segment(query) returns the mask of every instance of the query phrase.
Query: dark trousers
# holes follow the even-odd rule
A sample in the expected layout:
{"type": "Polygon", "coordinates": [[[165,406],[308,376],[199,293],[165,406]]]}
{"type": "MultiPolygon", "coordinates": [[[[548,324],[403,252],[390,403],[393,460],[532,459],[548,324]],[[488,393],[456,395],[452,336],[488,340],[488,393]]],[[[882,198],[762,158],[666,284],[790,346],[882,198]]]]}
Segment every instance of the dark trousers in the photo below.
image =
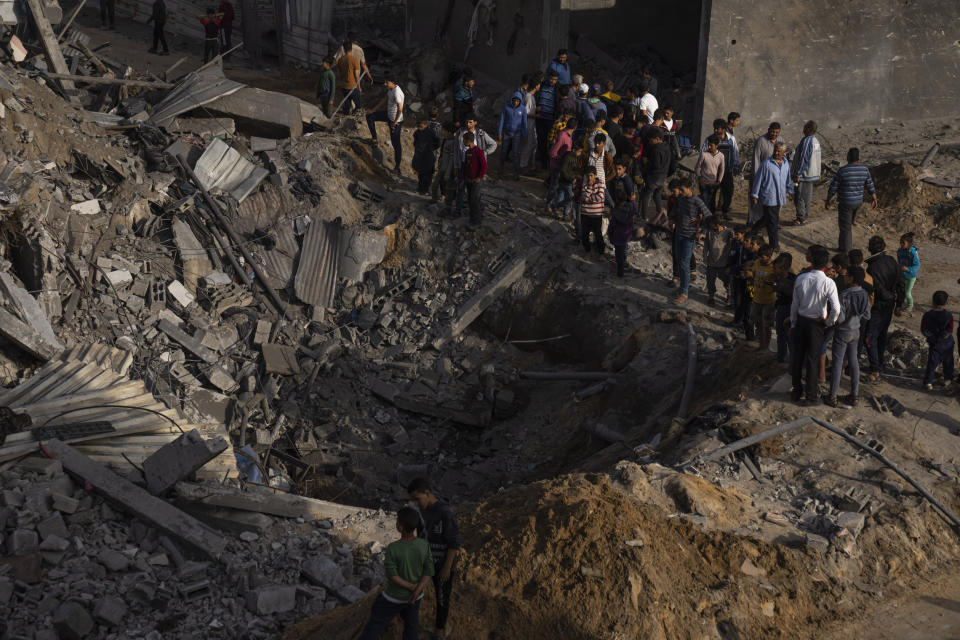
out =
{"type": "Polygon", "coordinates": [[[554,122],[552,118],[547,118],[541,117],[536,119],[537,143],[537,157],[543,166],[548,166],[549,162],[548,153],[549,149],[548,140],[549,134],[554,122]]]}
{"type": "Polygon", "coordinates": [[[591,249],[590,233],[593,233],[593,237],[594,247],[601,256],[604,252],[604,240],[602,234],[602,216],[598,215],[581,215],[582,232],[581,233],[581,240],[585,251],[589,253],[591,249]]]}
{"type": "Polygon", "coordinates": [[[679,275],[679,294],[688,296],[691,277],[691,259],[696,241],[695,238],[690,238],[677,235],[675,240],[676,246],[676,260],[678,265],[679,275]]]}
{"type": "Polygon", "coordinates": [[[441,582],[439,576],[440,568],[438,565],[433,581],[436,597],[436,628],[439,630],[445,627],[449,614],[454,576],[453,572],[447,582],[441,582]]]}
{"type": "Polygon", "coordinates": [[[706,268],[706,282],[708,297],[714,298],[717,291],[716,282],[718,278],[726,290],[728,298],[730,298],[730,283],[724,267],[712,267],[708,265],[706,268]]]}
{"type": "Polygon", "coordinates": [[[893,308],[885,309],[880,309],[875,306],[871,312],[871,317],[867,324],[865,339],[871,373],[880,373],[883,369],[883,365],[888,331],[893,315],[893,308]]]}
{"type": "Polygon", "coordinates": [[[372,140],[377,141],[376,122],[387,122],[390,133],[391,144],[394,151],[395,169],[399,170],[402,158],[401,127],[400,123],[394,127],[389,125],[390,121],[387,114],[386,110],[373,112],[366,115],[366,121],[372,140]]]}
{"type": "Polygon", "coordinates": [[[479,225],[482,219],[481,191],[481,181],[466,180],[464,184],[469,210],[470,222],[475,225],[479,225]]]}
{"type": "Polygon", "coordinates": [[[734,190],[733,175],[731,171],[727,170],[722,178],[719,189],[720,196],[718,206],[721,212],[725,214],[729,213],[731,205],[734,190]]]}
{"type": "Polygon", "coordinates": [[[778,237],[779,227],[780,205],[770,206],[762,205],[763,214],[756,226],[763,225],[766,229],[769,243],[775,250],[779,250],[779,241],[778,237]]]}
{"type": "Polygon", "coordinates": [[[775,322],[776,326],[777,346],[777,363],[792,362],[791,356],[792,346],[789,334],[789,327],[790,305],[778,305],[776,308],[775,322]]]}
{"type": "Polygon", "coordinates": [[[745,304],[746,294],[746,279],[739,277],[731,277],[731,301],[734,311],[734,315],[733,320],[734,324],[743,321],[749,307],[749,303],[745,304]]]}
{"type": "Polygon", "coordinates": [[[165,37],[164,30],[165,24],[160,22],[154,22],[153,39],[153,44],[152,49],[157,52],[158,46],[162,44],[163,52],[169,52],[169,48],[165,37]]]}
{"type": "Polygon", "coordinates": [[[429,192],[431,186],[433,175],[433,171],[431,171],[418,173],[418,193],[425,194],[429,192]]]}
{"type": "Polygon", "coordinates": [[[222,51],[229,51],[232,47],[232,27],[228,28],[221,28],[221,33],[222,51]]]}
{"type": "Polygon", "coordinates": [[[662,195],[665,185],[666,177],[652,177],[646,182],[641,194],[641,203],[642,201],[641,215],[644,220],[649,221],[658,216],[663,206],[662,195]]]}
{"type": "Polygon", "coordinates": [[[204,63],[208,62],[220,54],[220,45],[219,38],[205,38],[204,43],[204,63]]]}
{"type": "Polygon", "coordinates": [[[715,185],[701,185],[700,190],[701,198],[712,213],[716,213],[716,199],[719,186],[714,184],[715,185]]]}
{"type": "Polygon", "coordinates": [[[838,245],[841,253],[847,253],[852,247],[852,227],[854,223],[856,215],[861,205],[838,204],[838,220],[839,234],[838,245]]]}
{"type": "Polygon", "coordinates": [[[420,600],[413,603],[394,603],[388,600],[381,593],[374,602],[369,620],[357,640],[377,640],[393,619],[400,615],[404,625],[402,640],[417,640],[419,636],[419,616],[420,600]]]}
{"type": "Polygon", "coordinates": [[[614,245],[614,249],[617,272],[618,277],[623,277],[625,273],[627,245],[614,245]]]}
{"type": "Polygon", "coordinates": [[[952,335],[949,338],[938,343],[929,346],[928,359],[924,380],[924,384],[932,384],[937,368],[941,363],[943,366],[943,376],[946,381],[952,381],[954,376],[954,341],[952,335]]]}
{"type": "Polygon", "coordinates": [[[799,316],[794,330],[793,343],[794,349],[792,365],[792,385],[795,395],[804,389],[808,400],[818,399],[818,380],[820,355],[824,340],[825,327],[822,321],[799,316]],[[805,387],[803,383],[804,367],[806,371],[805,387]]]}
{"type": "Polygon", "coordinates": [[[809,211],[812,199],[814,183],[810,181],[801,181],[796,185],[794,199],[797,221],[806,221],[809,216],[809,211]]]}
{"type": "Polygon", "coordinates": [[[110,29],[114,29],[115,9],[115,0],[100,0],[100,14],[102,26],[110,29]]]}

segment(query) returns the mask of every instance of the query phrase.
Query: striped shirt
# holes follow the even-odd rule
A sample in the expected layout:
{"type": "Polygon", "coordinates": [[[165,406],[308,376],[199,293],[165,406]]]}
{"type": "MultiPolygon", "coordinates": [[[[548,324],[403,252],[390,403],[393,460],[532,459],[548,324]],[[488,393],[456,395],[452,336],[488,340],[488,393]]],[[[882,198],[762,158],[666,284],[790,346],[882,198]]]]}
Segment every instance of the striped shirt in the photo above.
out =
{"type": "Polygon", "coordinates": [[[537,105],[540,110],[539,118],[549,120],[553,120],[556,110],[556,87],[542,86],[536,95],[537,101],[537,105]]]}
{"type": "Polygon", "coordinates": [[[604,154],[596,154],[595,152],[591,152],[588,157],[587,162],[588,166],[593,166],[596,170],[597,182],[605,185],[605,181],[604,154]]]}
{"type": "Polygon", "coordinates": [[[859,205],[863,203],[864,188],[869,194],[874,195],[876,191],[869,169],[861,163],[849,163],[838,170],[830,184],[828,191],[828,198],[837,195],[839,205],[859,205]]]}
{"type": "Polygon", "coordinates": [[[584,182],[582,193],[582,202],[581,215],[600,216],[603,214],[605,199],[605,184],[598,180],[592,187],[584,182]]]}

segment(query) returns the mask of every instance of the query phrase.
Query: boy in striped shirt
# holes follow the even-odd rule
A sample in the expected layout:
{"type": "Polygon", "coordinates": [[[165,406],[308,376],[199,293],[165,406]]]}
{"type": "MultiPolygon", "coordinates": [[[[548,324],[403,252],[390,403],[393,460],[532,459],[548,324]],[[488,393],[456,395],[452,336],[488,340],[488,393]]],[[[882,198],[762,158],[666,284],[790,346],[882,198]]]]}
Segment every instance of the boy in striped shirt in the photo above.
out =
{"type": "Polygon", "coordinates": [[[591,250],[590,234],[593,233],[594,245],[600,257],[604,254],[604,240],[602,234],[602,219],[606,194],[606,184],[598,179],[597,170],[593,165],[587,165],[584,174],[584,180],[581,195],[581,238],[585,252],[589,258],[591,250]]]}

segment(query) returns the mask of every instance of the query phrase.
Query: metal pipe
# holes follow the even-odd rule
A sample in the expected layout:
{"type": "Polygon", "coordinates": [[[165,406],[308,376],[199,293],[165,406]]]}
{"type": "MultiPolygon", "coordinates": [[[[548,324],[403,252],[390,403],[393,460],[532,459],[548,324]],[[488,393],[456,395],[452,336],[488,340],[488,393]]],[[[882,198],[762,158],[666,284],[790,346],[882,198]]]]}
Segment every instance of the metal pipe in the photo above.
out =
{"type": "Polygon", "coordinates": [[[932,146],[928,151],[918,166],[919,170],[924,168],[930,163],[940,150],[941,146],[939,142],[935,142],[932,146]]]}
{"type": "Polygon", "coordinates": [[[804,417],[760,432],[751,436],[746,437],[708,453],[702,454],[680,465],[681,470],[700,463],[716,460],[730,454],[768,439],[783,434],[810,423],[812,418],[804,417]]]}
{"type": "Polygon", "coordinates": [[[222,230],[226,232],[229,238],[236,246],[247,262],[253,269],[259,283],[273,303],[282,317],[286,314],[286,307],[274,289],[270,286],[265,274],[249,252],[244,246],[242,240],[224,217],[217,202],[212,198],[207,190],[202,185],[186,161],[184,155],[178,155],[177,160],[190,180],[199,190],[210,208],[215,220],[222,230]]]}
{"type": "Polygon", "coordinates": [[[686,379],[683,393],[677,417],[681,419],[685,419],[692,399],[697,368],[698,346],[695,332],[688,322],[688,362],[686,379]]]}

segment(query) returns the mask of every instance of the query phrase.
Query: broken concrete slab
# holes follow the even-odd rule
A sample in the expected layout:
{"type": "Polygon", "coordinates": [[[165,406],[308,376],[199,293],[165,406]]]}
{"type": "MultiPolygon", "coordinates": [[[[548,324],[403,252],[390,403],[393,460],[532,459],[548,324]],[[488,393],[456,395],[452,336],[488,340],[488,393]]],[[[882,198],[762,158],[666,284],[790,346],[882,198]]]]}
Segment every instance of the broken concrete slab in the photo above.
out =
{"type": "Polygon", "coordinates": [[[362,281],[365,273],[382,261],[386,253],[387,239],[385,233],[366,230],[344,230],[343,251],[340,259],[339,270],[339,276],[355,283],[362,281]]]}
{"type": "Polygon", "coordinates": [[[202,345],[198,339],[188,334],[183,330],[165,318],[159,321],[156,328],[161,331],[202,360],[210,364],[216,364],[218,360],[217,355],[212,351],[202,345]]]}
{"type": "Polygon", "coordinates": [[[227,449],[229,444],[221,437],[206,439],[195,429],[180,436],[173,441],[165,445],[144,460],[142,467],[148,490],[152,495],[161,495],[173,487],[178,481],[186,479],[227,449]]]}
{"type": "Polygon", "coordinates": [[[202,523],[109,470],[106,466],[95,462],[69,445],[57,439],[44,442],[45,451],[63,464],[65,470],[91,486],[93,490],[102,495],[113,504],[129,512],[139,519],[193,551],[215,560],[220,559],[226,547],[226,541],[217,533],[202,523]]]}
{"type": "Polygon", "coordinates": [[[271,492],[241,491],[226,486],[202,485],[180,482],[175,487],[176,493],[181,497],[199,504],[224,507],[290,518],[303,518],[308,520],[325,519],[338,520],[366,512],[366,509],[309,498],[297,495],[271,492]]]}
{"type": "Polygon", "coordinates": [[[277,140],[275,139],[252,136],[250,138],[250,150],[255,153],[265,151],[271,151],[277,149],[277,140]]]}
{"type": "Polygon", "coordinates": [[[191,305],[195,300],[194,295],[189,292],[183,284],[177,280],[172,280],[167,286],[167,290],[174,299],[185,309],[191,305]]]}
{"type": "Polygon", "coordinates": [[[173,133],[191,133],[200,136],[214,136],[224,135],[233,136],[236,132],[236,125],[233,119],[229,118],[176,118],[167,130],[173,133]]]}
{"type": "Polygon", "coordinates": [[[242,202],[270,174],[267,170],[252,163],[242,157],[240,153],[219,139],[214,139],[197,161],[194,172],[206,191],[220,190],[233,196],[238,202],[242,202]]]}
{"type": "Polygon", "coordinates": [[[189,226],[183,220],[175,219],[171,224],[174,240],[180,255],[184,280],[183,284],[187,291],[195,295],[199,279],[207,276],[214,270],[206,250],[198,240],[189,226]]]}
{"type": "Polygon", "coordinates": [[[70,207],[70,210],[81,215],[96,215],[102,212],[99,200],[95,199],[85,201],[76,203],[70,207]]]}
{"type": "Polygon", "coordinates": [[[26,324],[5,309],[0,308],[0,334],[2,334],[24,351],[41,360],[46,361],[60,353],[64,349],[59,343],[53,344],[48,341],[32,327],[26,324]]]}
{"type": "Polygon", "coordinates": [[[64,640],[80,640],[88,636],[94,629],[95,624],[93,619],[82,605],[74,601],[69,601],[62,604],[53,615],[53,624],[60,638],[64,640]]]}
{"type": "Polygon", "coordinates": [[[27,290],[17,284],[9,273],[0,272],[0,287],[9,297],[21,317],[32,328],[51,346],[59,350],[63,349],[55,334],[48,318],[37,299],[32,296],[27,290]]]}
{"type": "Polygon", "coordinates": [[[474,411],[449,408],[443,406],[437,402],[426,402],[414,400],[401,393],[399,389],[385,382],[374,379],[369,386],[371,392],[402,410],[423,415],[445,419],[464,425],[478,427],[485,427],[490,425],[492,421],[492,406],[486,404],[474,411]]]}
{"type": "Polygon", "coordinates": [[[281,139],[301,136],[303,131],[303,123],[300,103],[299,99],[291,95],[249,87],[245,87],[228,95],[220,97],[206,105],[206,112],[233,118],[236,122],[237,130],[244,134],[269,138],[281,139]]]}
{"type": "Polygon", "coordinates": [[[285,376],[296,375],[300,373],[300,367],[296,357],[296,348],[288,346],[270,343],[262,343],[261,348],[264,361],[264,366],[266,374],[273,374],[285,376]]]}
{"type": "Polygon", "coordinates": [[[335,591],[341,589],[346,582],[343,572],[340,566],[328,557],[324,556],[313,556],[306,560],[301,567],[301,575],[313,584],[335,591]]]}
{"type": "Polygon", "coordinates": [[[266,615],[291,611],[296,607],[296,587],[285,585],[267,585],[248,592],[245,597],[246,605],[251,612],[260,615],[266,615]]]}

